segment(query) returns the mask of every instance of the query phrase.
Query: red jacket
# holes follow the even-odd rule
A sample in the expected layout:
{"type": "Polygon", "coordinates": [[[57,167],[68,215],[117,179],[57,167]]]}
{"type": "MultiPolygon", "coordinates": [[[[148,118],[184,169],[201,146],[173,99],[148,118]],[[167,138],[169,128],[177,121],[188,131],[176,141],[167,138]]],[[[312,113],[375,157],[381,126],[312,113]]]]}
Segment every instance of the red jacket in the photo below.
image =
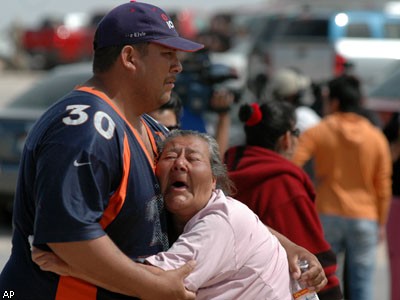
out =
{"type": "Polygon", "coordinates": [[[312,183],[307,174],[300,168],[279,154],[270,150],[254,146],[230,148],[225,155],[225,161],[227,165],[230,177],[235,184],[237,191],[233,196],[247,205],[255,212],[264,223],[287,237],[292,241],[313,253],[319,260],[328,279],[328,283],[324,289],[318,293],[321,300],[333,300],[342,299],[339,282],[335,274],[337,266],[336,257],[329,244],[324,237],[322,226],[314,204],[315,194],[312,183]]]}

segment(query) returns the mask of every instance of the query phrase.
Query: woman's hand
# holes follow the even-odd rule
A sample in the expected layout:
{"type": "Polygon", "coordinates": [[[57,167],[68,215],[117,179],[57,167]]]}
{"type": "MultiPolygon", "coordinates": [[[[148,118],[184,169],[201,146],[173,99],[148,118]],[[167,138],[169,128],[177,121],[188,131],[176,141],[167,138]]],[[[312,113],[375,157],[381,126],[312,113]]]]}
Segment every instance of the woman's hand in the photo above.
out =
{"type": "Polygon", "coordinates": [[[269,227],[269,230],[277,237],[279,241],[286,250],[288,260],[289,268],[292,278],[298,280],[305,283],[310,290],[320,291],[328,282],[323,268],[316,256],[306,249],[294,243],[287,238],[283,235],[269,227]],[[309,269],[302,274],[298,262],[300,260],[307,260],[309,264],[309,269]]]}
{"type": "Polygon", "coordinates": [[[304,283],[311,290],[319,291],[326,285],[328,281],[323,268],[316,256],[304,248],[297,245],[293,243],[294,244],[290,246],[286,249],[289,265],[289,267],[292,278],[296,279],[304,283]],[[309,269],[302,274],[298,264],[298,260],[307,260],[309,264],[309,269]]]}

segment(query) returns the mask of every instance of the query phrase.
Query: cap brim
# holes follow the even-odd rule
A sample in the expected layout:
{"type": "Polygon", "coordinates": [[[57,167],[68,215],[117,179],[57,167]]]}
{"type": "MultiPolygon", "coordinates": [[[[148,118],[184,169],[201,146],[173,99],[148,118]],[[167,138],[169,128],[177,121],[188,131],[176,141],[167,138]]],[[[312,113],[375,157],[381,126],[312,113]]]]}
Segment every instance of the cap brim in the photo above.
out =
{"type": "Polygon", "coordinates": [[[204,45],[186,39],[181,37],[170,37],[166,38],[160,39],[150,41],[150,42],[165,46],[166,47],[186,52],[195,52],[204,48],[204,45]]]}

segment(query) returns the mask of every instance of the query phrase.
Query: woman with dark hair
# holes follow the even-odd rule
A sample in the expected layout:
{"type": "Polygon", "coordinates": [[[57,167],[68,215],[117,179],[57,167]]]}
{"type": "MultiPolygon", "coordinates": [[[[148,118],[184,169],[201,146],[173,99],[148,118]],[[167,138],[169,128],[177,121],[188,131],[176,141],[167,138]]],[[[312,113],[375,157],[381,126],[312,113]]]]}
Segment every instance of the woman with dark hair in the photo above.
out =
{"type": "Polygon", "coordinates": [[[324,238],[322,227],[314,205],[315,194],[311,181],[306,173],[300,168],[292,163],[290,159],[296,146],[299,133],[298,129],[294,127],[296,123],[294,108],[290,103],[278,101],[270,101],[260,105],[256,103],[241,105],[239,112],[239,118],[245,125],[246,145],[229,148],[225,156],[230,178],[235,184],[237,192],[234,196],[252,209],[264,223],[287,237],[294,242],[316,255],[323,267],[329,283],[318,294],[321,299],[342,299],[338,278],[335,276],[336,266],[336,257],[328,243],[324,238]]]}

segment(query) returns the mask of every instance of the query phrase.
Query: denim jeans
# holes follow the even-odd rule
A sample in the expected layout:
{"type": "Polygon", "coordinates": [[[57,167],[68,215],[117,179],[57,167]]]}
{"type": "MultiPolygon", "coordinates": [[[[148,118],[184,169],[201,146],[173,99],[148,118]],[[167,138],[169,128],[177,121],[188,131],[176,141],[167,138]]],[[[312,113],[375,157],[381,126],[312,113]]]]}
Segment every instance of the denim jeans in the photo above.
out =
{"type": "Polygon", "coordinates": [[[320,215],[321,222],[323,226],[325,237],[330,244],[334,252],[338,255],[344,253],[346,264],[346,272],[345,285],[348,289],[347,293],[351,300],[372,300],[374,293],[373,289],[374,285],[373,281],[376,261],[378,238],[378,225],[376,221],[361,219],[356,219],[327,215],[320,215]]]}

